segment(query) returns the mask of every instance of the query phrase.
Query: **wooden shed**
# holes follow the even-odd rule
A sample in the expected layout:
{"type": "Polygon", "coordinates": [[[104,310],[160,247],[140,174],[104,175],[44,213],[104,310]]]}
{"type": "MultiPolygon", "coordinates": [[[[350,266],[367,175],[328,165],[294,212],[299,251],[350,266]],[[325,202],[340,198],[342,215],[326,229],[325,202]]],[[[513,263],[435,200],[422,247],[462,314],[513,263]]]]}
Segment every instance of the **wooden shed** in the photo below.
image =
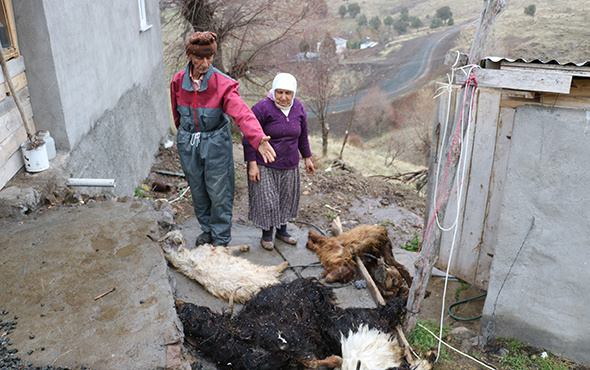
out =
{"type": "Polygon", "coordinates": [[[518,338],[533,345],[582,363],[590,364],[590,288],[586,282],[590,280],[590,232],[587,225],[590,212],[590,63],[567,63],[487,58],[477,68],[455,67],[451,84],[441,84],[435,116],[433,157],[431,161],[424,250],[440,250],[435,266],[487,292],[482,324],[484,335],[518,338]]]}

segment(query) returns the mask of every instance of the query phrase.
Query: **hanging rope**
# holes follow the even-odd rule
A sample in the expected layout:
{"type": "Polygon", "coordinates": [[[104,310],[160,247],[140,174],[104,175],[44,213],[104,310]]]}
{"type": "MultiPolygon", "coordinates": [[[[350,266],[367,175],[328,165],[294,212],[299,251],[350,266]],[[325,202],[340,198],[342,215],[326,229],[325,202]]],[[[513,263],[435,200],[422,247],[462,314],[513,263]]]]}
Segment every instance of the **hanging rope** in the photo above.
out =
{"type": "MultiPolygon", "coordinates": [[[[439,350],[442,344],[442,334],[444,315],[444,308],[450,267],[458,230],[457,226],[461,215],[461,204],[469,154],[469,141],[473,124],[473,108],[475,104],[475,93],[477,89],[477,81],[473,72],[478,67],[472,64],[464,67],[457,67],[460,56],[459,52],[456,61],[452,68],[449,83],[438,89],[443,91],[434,96],[438,97],[447,92],[449,96],[443,135],[439,152],[437,157],[442,159],[449,132],[450,124],[452,84],[456,71],[464,72],[468,77],[462,87],[464,93],[462,107],[455,131],[451,142],[444,171],[439,185],[442,163],[439,159],[435,177],[435,204],[434,211],[428,223],[422,245],[426,245],[425,260],[429,253],[429,249],[432,242],[432,227],[435,223],[439,229],[444,232],[453,230],[453,235],[445,279],[443,295],[443,301],[440,319],[439,350]],[[456,215],[451,226],[445,228],[439,218],[438,211],[447,200],[450,195],[456,191],[456,215]],[[453,187],[447,184],[449,169],[455,155],[459,160],[457,164],[458,171],[455,177],[455,183],[453,187]]],[[[418,298],[422,297],[423,284],[426,271],[426,267],[423,263],[418,298]]],[[[440,354],[440,349],[437,354],[436,362],[440,354]]],[[[420,303],[418,300],[418,308],[420,303]]]]}

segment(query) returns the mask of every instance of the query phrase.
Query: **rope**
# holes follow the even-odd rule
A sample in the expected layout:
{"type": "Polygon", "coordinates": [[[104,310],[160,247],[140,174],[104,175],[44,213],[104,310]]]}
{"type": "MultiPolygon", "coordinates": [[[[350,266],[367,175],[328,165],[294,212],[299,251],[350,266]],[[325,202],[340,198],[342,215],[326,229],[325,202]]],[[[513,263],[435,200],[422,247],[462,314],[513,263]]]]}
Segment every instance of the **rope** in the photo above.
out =
{"type": "Polygon", "coordinates": [[[424,326],[419,323],[417,325],[421,327],[429,333],[438,340],[440,341],[438,342],[443,344],[452,350],[470,359],[487,368],[492,370],[496,370],[494,368],[480,361],[475,358],[464,353],[445,342],[440,338],[440,336],[437,337],[434,333],[424,326]]]}
{"type": "MultiPolygon", "coordinates": [[[[431,241],[432,225],[436,222],[437,227],[443,232],[454,230],[451,245],[445,279],[440,320],[439,349],[442,343],[442,334],[444,315],[444,308],[450,267],[458,230],[457,226],[459,222],[461,211],[461,203],[469,153],[469,141],[473,120],[473,109],[475,101],[475,93],[477,89],[477,81],[472,71],[477,67],[472,64],[461,68],[457,67],[460,56],[459,52],[452,68],[448,85],[441,87],[446,90],[435,96],[437,97],[447,92],[452,93],[451,85],[456,71],[463,71],[468,77],[463,85],[465,92],[461,111],[449,151],[446,164],[439,188],[439,181],[442,163],[439,159],[435,177],[435,188],[434,192],[436,199],[434,212],[425,232],[425,236],[422,245],[426,245],[425,257],[428,257],[431,241]],[[457,191],[456,204],[457,209],[455,218],[451,226],[447,228],[443,227],[439,218],[438,211],[453,191],[457,191]],[[447,176],[455,151],[459,158],[458,171],[455,177],[456,181],[455,187],[443,193],[447,186],[447,176]],[[466,130],[464,127],[465,113],[467,107],[468,109],[466,130]]],[[[438,158],[442,158],[448,134],[451,105],[451,100],[449,95],[443,137],[441,143],[438,158]]],[[[423,283],[427,267],[423,263],[421,279],[423,283]]],[[[418,296],[420,300],[423,285],[420,285],[418,296]]],[[[438,351],[436,361],[439,359],[440,351],[438,351]]],[[[418,308],[420,303],[418,300],[418,308]]]]}

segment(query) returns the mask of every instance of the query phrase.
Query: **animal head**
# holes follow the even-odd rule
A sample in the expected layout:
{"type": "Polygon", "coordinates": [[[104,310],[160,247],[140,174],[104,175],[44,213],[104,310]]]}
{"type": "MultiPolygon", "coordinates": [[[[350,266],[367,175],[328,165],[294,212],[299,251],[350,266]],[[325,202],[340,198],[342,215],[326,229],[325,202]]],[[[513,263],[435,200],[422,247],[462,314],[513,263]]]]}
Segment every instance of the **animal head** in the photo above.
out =
{"type": "Polygon", "coordinates": [[[170,253],[177,252],[184,248],[186,244],[186,240],[183,236],[180,230],[174,230],[169,232],[160,239],[161,243],[160,244],[165,253],[169,254],[170,253]]]}
{"type": "Polygon", "coordinates": [[[351,280],[355,276],[356,272],[355,270],[354,263],[351,259],[347,261],[343,261],[337,265],[332,266],[326,271],[325,280],[327,283],[342,282],[347,282],[351,280]]]}
{"type": "Polygon", "coordinates": [[[351,329],[347,336],[342,335],[341,341],[342,345],[342,370],[356,370],[383,369],[396,368],[402,365],[403,349],[391,335],[369,327],[363,323],[354,333],[351,329]]]}

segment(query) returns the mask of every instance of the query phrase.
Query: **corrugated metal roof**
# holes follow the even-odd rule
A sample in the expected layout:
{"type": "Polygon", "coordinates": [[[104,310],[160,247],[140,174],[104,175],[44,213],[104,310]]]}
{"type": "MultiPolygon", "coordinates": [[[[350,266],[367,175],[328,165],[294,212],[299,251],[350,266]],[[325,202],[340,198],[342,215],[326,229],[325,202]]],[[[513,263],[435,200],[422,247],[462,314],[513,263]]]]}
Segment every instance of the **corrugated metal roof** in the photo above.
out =
{"type": "Polygon", "coordinates": [[[508,62],[509,63],[516,63],[539,64],[552,65],[569,66],[586,67],[590,67],[590,61],[588,61],[581,63],[570,62],[564,63],[558,61],[553,59],[552,60],[544,61],[539,59],[535,59],[530,61],[520,58],[516,59],[505,58],[501,57],[487,57],[483,60],[488,60],[494,63],[508,62]]]}

